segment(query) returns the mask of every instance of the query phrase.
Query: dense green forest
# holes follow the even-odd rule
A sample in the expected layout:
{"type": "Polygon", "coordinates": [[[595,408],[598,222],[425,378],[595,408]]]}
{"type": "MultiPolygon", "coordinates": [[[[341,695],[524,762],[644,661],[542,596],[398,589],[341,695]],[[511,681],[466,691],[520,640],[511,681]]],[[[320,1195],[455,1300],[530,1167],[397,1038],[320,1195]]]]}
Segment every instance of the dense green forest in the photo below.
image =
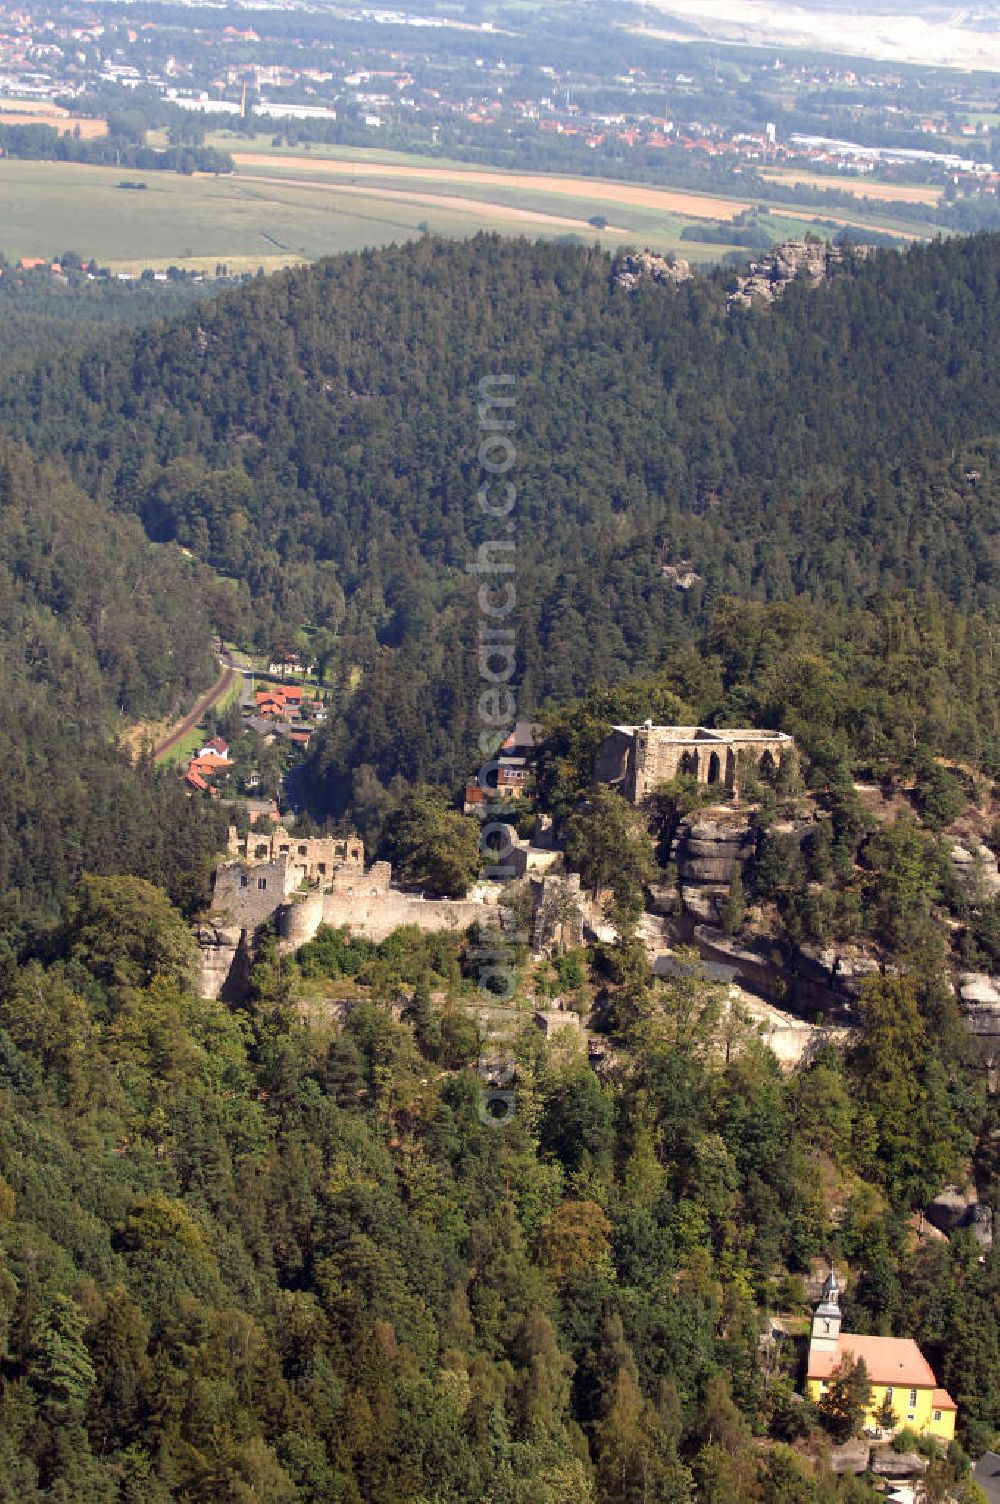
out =
{"type": "MultiPolygon", "coordinates": [[[[33,963],[0,987],[0,1369],[0,1495],[18,1501],[369,1504],[734,1504],[871,1504],[879,1497],[863,1480],[837,1479],[822,1460],[835,1429],[829,1417],[794,1397],[809,1260],[831,1256],[853,1267],[848,1326],[915,1334],[962,1406],[962,1439],[978,1449],[1000,1425],[997,1389],[1000,1254],[981,1260],[970,1239],[917,1243],[907,1214],[990,1124],[983,1091],[966,1072],[962,1031],[941,1026],[950,1005],[937,977],[883,979],[868,992],[864,1031],[846,1061],[832,1051],[804,1073],[786,1078],[750,1030],[731,1018],[725,1054],[716,1047],[720,996],[696,977],[656,984],[634,944],[560,957],[559,974],[604,996],[615,1016],[616,1062],[595,1074],[578,1043],[545,1041],[529,1023],[517,1039],[517,1114],[500,1126],[480,1112],[475,1029],[464,1015],[466,942],[401,932],[378,947],[324,930],[290,969],[265,945],[245,1009],[192,998],[193,947],[183,922],[156,890],[133,878],[87,879],[66,907],[45,964],[33,963]],[[296,990],[325,981],[352,1004],[346,1023],[297,1020],[296,990]],[[761,1315],[785,1312],[786,1339],[762,1352],[761,1315]]],[[[931,1464],[938,1497],[977,1498],[954,1480],[965,1464],[961,1447],[931,1464]]]]}
{"type": "Polygon", "coordinates": [[[474,505],[477,380],[500,369],[516,376],[519,678],[523,704],[564,697],[657,663],[692,633],[719,595],[856,604],[882,589],[933,591],[969,611],[998,602],[997,471],[994,431],[1000,380],[993,357],[1000,321],[1000,238],[986,235],[874,256],[820,289],[794,285],[775,306],[727,311],[725,272],[669,290],[649,284],[630,296],[612,288],[610,262],[600,251],[480,238],[462,245],[436,242],[343,257],[260,281],[158,328],[46,363],[0,396],[0,420],[39,449],[60,455],[90,494],[141,517],[152,539],[178,541],[220,571],[243,581],[254,603],[251,630],[262,647],[307,625],[324,632],[325,656],[358,690],[349,721],[338,718],[317,756],[337,765],[329,808],[347,808],[353,770],[373,764],[380,776],[459,778],[468,768],[474,707],[474,589],[464,568],[485,535],[474,505]],[[684,594],[662,577],[664,563],[691,558],[701,580],[684,594]]]}
{"type": "Polygon", "coordinates": [[[918,1215],[943,1184],[973,1173],[996,1208],[998,1099],[956,1005],[943,929],[970,965],[1000,958],[1000,911],[951,890],[938,832],[1000,776],[996,410],[1000,242],[984,237],[856,262],[821,290],[794,285],[774,307],[726,311],[726,275],[624,295],[599,251],[482,239],[351,256],[256,283],[154,327],[62,349],[2,382],[0,467],[0,680],[7,707],[0,835],[0,1502],[63,1504],[875,1504],[869,1481],[835,1477],[826,1460],[838,1418],[795,1397],[811,1275],[830,1259],[848,1270],[847,1330],[913,1335],[960,1406],[960,1443],[927,1474],[936,1496],[978,1504],[964,1468],[1000,1432],[1000,1240],[984,1255],[967,1232],[931,1242],[918,1215]],[[583,805],[597,744],[611,721],[643,717],[781,726],[795,734],[802,765],[759,793],[759,839],[746,899],[774,907],[779,941],[862,937],[892,962],[862,993],[854,1039],[788,1075],[695,963],[663,982],[632,935],[534,961],[518,950],[515,1113],[498,1123],[482,1108],[475,966],[485,936],[398,932],[379,946],[326,928],[293,959],[263,935],[244,1004],[199,1001],[189,918],[202,904],[223,821],[145,763],[132,768],[115,739],[136,718],[171,714],[214,677],[213,630],[266,647],[300,637],[336,678],[335,699],[306,774],[317,809],[366,821],[409,875],[423,877],[422,831],[433,826],[445,886],[464,822],[437,790],[476,767],[475,593],[465,569],[479,544],[476,383],[497,371],[515,376],[518,695],[550,723],[536,790],[584,868],[608,831],[583,805]],[[605,1053],[595,1070],[581,1035],[539,1033],[530,1010],[561,995],[594,1019],[605,1053]],[[869,829],[853,785],[859,773],[910,802],[893,823],[869,829]],[[819,810],[815,840],[792,850],[779,822],[803,798],[819,810]],[[683,558],[701,577],[684,592],[662,570],[683,558]]]}
{"type": "Polygon", "coordinates": [[[134,520],[113,516],[78,490],[56,465],[38,462],[21,448],[3,442],[0,446],[0,690],[5,708],[0,735],[4,776],[0,793],[0,964],[9,966],[13,947],[56,917],[60,903],[84,871],[138,873],[161,884],[189,910],[203,901],[208,867],[220,834],[218,823],[191,809],[172,779],[144,765],[136,769],[114,743],[135,719],[175,713],[216,675],[210,648],[214,598],[227,588],[173,547],[151,546],[134,520]]]}
{"type": "Polygon", "coordinates": [[[72,252],[56,252],[54,257],[64,268],[64,280],[52,276],[47,267],[20,273],[0,256],[0,347],[8,380],[15,367],[35,366],[43,352],[52,353],[74,347],[79,355],[96,333],[110,329],[130,329],[168,319],[191,305],[216,295],[220,288],[212,281],[179,276],[164,283],[147,278],[133,282],[118,282],[108,273],[90,282],[79,256],[72,252]]]}

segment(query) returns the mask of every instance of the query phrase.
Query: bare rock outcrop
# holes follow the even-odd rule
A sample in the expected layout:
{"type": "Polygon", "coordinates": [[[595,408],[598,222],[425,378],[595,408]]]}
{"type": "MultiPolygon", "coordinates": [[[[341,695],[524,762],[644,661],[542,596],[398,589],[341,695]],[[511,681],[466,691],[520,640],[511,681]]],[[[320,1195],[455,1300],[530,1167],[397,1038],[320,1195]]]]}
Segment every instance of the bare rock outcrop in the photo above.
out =
{"type": "Polygon", "coordinates": [[[755,841],[748,818],[723,812],[691,814],[679,823],[672,852],[683,888],[701,885],[727,886],[737,870],[741,871],[754,855],[755,841]]]}
{"type": "MultiPolygon", "coordinates": [[[[828,279],[844,264],[847,253],[843,246],[817,240],[782,242],[759,260],[750,263],[746,273],[737,277],[736,287],[729,293],[728,307],[748,306],[755,300],[773,303],[792,281],[803,279],[816,286],[828,279]]],[[[873,246],[853,247],[851,255],[866,257],[874,252],[873,246]]]]}
{"type": "Polygon", "coordinates": [[[981,842],[970,840],[963,843],[954,843],[951,848],[951,857],[959,880],[969,897],[978,902],[995,897],[1000,891],[1000,869],[995,854],[981,842]]]}
{"type": "Polygon", "coordinates": [[[961,1229],[969,1230],[978,1246],[987,1252],[991,1249],[993,1241],[993,1215],[992,1208],[980,1202],[975,1186],[962,1190],[955,1186],[947,1186],[925,1209],[924,1214],[928,1222],[940,1231],[949,1235],[961,1229]]]}
{"type": "Polygon", "coordinates": [[[898,1453],[890,1446],[873,1448],[871,1463],[871,1471],[878,1477],[895,1480],[903,1480],[916,1478],[925,1473],[929,1465],[929,1459],[913,1452],[898,1453]]]}
{"type": "Polygon", "coordinates": [[[199,996],[208,999],[220,999],[224,1001],[241,1001],[247,992],[249,960],[241,927],[209,916],[194,926],[194,935],[199,948],[200,974],[199,996]]]}
{"type": "Polygon", "coordinates": [[[627,292],[633,292],[642,280],[647,278],[655,283],[671,286],[676,286],[691,279],[694,275],[688,261],[645,248],[641,251],[625,252],[615,262],[612,275],[613,285],[627,292]]]}

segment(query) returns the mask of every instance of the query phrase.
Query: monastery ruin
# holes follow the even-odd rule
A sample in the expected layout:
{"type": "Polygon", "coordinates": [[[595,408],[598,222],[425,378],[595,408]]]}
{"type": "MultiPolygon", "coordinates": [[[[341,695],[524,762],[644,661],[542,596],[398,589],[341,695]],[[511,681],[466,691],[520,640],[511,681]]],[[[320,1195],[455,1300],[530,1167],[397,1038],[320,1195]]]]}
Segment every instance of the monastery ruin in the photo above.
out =
{"type": "Polygon", "coordinates": [[[783,753],[793,750],[793,738],[786,733],[752,729],[713,729],[697,726],[656,726],[649,721],[640,726],[616,725],[599,749],[595,773],[597,781],[615,785],[632,803],[639,803],[659,785],[681,776],[691,776],[706,785],[716,784],[738,798],[748,770],[766,774],[777,769],[783,753]]]}

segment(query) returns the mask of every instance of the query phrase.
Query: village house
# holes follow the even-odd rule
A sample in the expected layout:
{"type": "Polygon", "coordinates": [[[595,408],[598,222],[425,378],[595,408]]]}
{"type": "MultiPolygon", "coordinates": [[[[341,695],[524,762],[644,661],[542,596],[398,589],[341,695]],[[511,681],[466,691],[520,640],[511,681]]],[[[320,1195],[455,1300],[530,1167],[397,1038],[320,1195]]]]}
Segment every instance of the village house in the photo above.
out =
{"type": "Polygon", "coordinates": [[[191,787],[198,788],[199,784],[191,782],[193,774],[195,779],[201,779],[207,784],[217,775],[221,772],[228,774],[230,767],[228,753],[224,756],[214,751],[205,751],[192,758],[185,776],[185,780],[191,787]]]}
{"type": "Polygon", "coordinates": [[[302,692],[299,686],[276,686],[270,689],[255,691],[255,698],[258,715],[279,717],[298,713],[302,703],[302,692]]]}
{"type": "Polygon", "coordinates": [[[832,1269],[824,1284],[821,1299],[814,1312],[807,1360],[806,1393],[817,1403],[827,1391],[830,1380],[846,1356],[854,1362],[863,1361],[872,1387],[863,1422],[865,1432],[876,1437],[891,1437],[895,1431],[905,1428],[947,1443],[954,1438],[958,1408],[946,1390],[938,1386],[936,1378],[915,1340],[847,1333],[841,1331],[840,1288],[832,1269]]]}
{"type": "Polygon", "coordinates": [[[466,786],[462,810],[467,814],[476,812],[485,805],[488,799],[512,800],[521,798],[527,790],[530,769],[529,765],[535,750],[544,738],[546,729],[543,725],[523,720],[518,720],[498,751],[494,778],[484,789],[478,781],[470,781],[466,786]]]}
{"type": "Polygon", "coordinates": [[[315,664],[310,662],[304,663],[297,657],[269,662],[269,673],[277,677],[286,677],[292,675],[312,675],[315,670],[315,664]]]}

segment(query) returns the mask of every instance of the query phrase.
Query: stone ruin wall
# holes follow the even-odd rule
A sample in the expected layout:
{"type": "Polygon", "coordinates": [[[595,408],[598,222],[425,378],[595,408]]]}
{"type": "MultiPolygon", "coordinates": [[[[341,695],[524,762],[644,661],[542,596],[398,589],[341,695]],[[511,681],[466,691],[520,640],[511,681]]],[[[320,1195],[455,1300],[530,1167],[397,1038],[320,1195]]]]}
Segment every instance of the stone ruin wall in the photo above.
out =
{"type": "Polygon", "coordinates": [[[392,887],[390,863],[378,861],[365,871],[363,845],[356,837],[347,842],[323,839],[297,842],[280,829],[258,841],[253,832],[245,842],[230,841],[230,851],[238,858],[221,863],[215,875],[211,916],[196,928],[201,957],[201,995],[210,999],[232,994],[237,970],[243,976],[247,968],[238,957],[249,958],[256,930],[276,915],[281,949],[289,954],[313,938],[321,924],[350,928],[352,932],[378,943],[399,927],[409,925],[430,932],[446,930],[462,931],[488,915],[492,906],[485,898],[458,900],[430,899],[392,887]],[[336,865],[330,865],[329,845],[338,847],[336,865]],[[260,847],[275,855],[256,857],[260,847]]]}
{"type": "Polygon", "coordinates": [[[397,928],[410,925],[429,932],[463,931],[477,921],[488,917],[491,907],[478,900],[427,899],[396,889],[352,894],[310,894],[284,905],[279,915],[279,931],[282,947],[286,952],[294,951],[313,938],[322,923],[336,928],[347,925],[352,932],[375,942],[382,941],[397,928]]]}
{"type": "Polygon", "coordinates": [[[743,764],[759,769],[769,762],[776,768],[783,753],[794,748],[793,739],[785,733],[743,729],[711,729],[700,727],[666,727],[649,725],[614,728],[600,748],[595,768],[596,781],[616,784],[630,801],[638,804],[659,785],[686,774],[707,785],[719,785],[738,797],[743,764]]]}
{"type": "Polygon", "coordinates": [[[230,827],[228,849],[231,856],[248,863],[274,862],[286,855],[291,864],[301,869],[301,875],[311,882],[330,883],[343,868],[350,872],[363,872],[365,855],[363,842],[357,836],[339,837],[296,837],[280,824],[265,832],[249,832],[245,838],[238,837],[235,827],[230,827]]]}
{"type": "Polygon", "coordinates": [[[247,864],[241,861],[223,863],[217,869],[213,888],[212,913],[222,916],[234,927],[251,934],[267,921],[276,910],[300,885],[302,878],[301,870],[293,866],[287,856],[283,855],[273,860],[247,864]]]}

